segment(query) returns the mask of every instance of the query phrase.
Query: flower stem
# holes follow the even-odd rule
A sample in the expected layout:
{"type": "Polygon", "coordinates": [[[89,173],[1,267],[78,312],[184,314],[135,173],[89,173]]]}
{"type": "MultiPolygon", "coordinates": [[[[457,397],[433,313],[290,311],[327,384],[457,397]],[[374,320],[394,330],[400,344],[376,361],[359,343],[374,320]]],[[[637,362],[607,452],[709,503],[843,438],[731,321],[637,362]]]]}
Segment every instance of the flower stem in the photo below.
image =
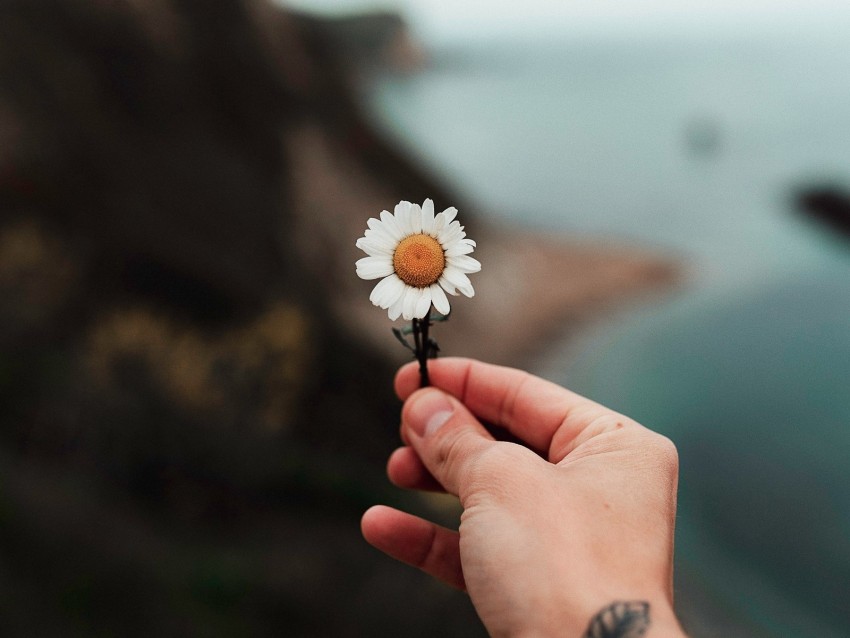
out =
{"type": "Polygon", "coordinates": [[[430,312],[422,319],[413,319],[413,329],[415,345],[415,354],[419,363],[420,383],[420,387],[428,387],[430,384],[427,362],[430,355],[431,344],[429,338],[430,316],[430,312]]]}

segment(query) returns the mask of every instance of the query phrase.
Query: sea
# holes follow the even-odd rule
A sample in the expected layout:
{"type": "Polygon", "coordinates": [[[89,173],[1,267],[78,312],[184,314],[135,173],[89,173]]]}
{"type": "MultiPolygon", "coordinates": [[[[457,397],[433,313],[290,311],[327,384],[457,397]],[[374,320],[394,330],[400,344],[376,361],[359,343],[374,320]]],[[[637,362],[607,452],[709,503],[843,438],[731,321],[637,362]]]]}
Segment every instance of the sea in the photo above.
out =
{"type": "Polygon", "coordinates": [[[608,243],[641,246],[680,263],[684,283],[666,298],[628,309],[549,351],[535,371],[629,415],[675,440],[682,465],[677,540],[677,583],[686,596],[684,614],[711,636],[847,636],[850,616],[850,242],[800,214],[796,199],[805,188],[827,188],[850,193],[850,33],[838,27],[824,31],[711,34],[591,35],[557,38],[451,40],[430,49],[428,67],[414,74],[384,74],[374,79],[364,98],[377,124],[432,172],[501,222],[608,243]]]}
{"type": "Polygon", "coordinates": [[[525,42],[454,45],[430,52],[431,66],[414,75],[384,77],[368,95],[380,124],[433,172],[493,214],[540,229],[564,231],[583,236],[627,240],[684,258],[694,276],[707,279],[754,280],[770,273],[819,265],[836,248],[793,214],[793,200],[798,188],[820,185],[850,186],[850,43],[835,36],[817,42],[735,37],[682,41],[669,37],[569,42],[525,42]]]}

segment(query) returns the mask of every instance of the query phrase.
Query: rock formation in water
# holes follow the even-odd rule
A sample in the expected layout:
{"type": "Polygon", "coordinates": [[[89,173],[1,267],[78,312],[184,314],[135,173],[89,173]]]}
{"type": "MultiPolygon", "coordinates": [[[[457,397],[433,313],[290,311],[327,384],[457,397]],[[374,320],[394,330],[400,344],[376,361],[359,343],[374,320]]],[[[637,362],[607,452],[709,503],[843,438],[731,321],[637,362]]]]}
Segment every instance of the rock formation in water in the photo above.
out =
{"type": "Polygon", "coordinates": [[[846,237],[850,237],[850,195],[840,187],[821,186],[808,188],[800,191],[796,196],[796,205],[800,212],[824,224],[830,228],[846,237]]]}

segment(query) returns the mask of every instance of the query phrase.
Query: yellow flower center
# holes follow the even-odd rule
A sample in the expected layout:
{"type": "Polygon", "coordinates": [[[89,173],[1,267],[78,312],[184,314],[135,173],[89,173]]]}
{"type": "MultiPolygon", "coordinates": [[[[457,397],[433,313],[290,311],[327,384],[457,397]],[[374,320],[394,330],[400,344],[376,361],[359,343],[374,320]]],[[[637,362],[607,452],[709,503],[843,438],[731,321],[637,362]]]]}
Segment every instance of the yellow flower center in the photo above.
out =
{"type": "Polygon", "coordinates": [[[445,255],[442,247],[436,239],[428,235],[422,234],[415,234],[402,239],[397,246],[393,256],[393,264],[396,275],[406,284],[415,287],[426,287],[436,282],[444,271],[445,265],[445,255]]]}

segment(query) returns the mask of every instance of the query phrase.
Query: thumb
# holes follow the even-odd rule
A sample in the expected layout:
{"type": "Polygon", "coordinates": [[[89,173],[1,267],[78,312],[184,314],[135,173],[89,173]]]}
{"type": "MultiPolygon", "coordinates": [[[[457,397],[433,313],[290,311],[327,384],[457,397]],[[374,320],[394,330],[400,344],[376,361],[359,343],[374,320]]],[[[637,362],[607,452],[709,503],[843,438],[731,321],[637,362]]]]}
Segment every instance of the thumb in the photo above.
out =
{"type": "Polygon", "coordinates": [[[405,403],[402,413],[402,427],[407,440],[430,472],[449,493],[460,496],[470,481],[470,472],[478,463],[486,451],[496,444],[495,440],[479,421],[458,400],[436,388],[426,388],[415,392],[405,403]]]}

